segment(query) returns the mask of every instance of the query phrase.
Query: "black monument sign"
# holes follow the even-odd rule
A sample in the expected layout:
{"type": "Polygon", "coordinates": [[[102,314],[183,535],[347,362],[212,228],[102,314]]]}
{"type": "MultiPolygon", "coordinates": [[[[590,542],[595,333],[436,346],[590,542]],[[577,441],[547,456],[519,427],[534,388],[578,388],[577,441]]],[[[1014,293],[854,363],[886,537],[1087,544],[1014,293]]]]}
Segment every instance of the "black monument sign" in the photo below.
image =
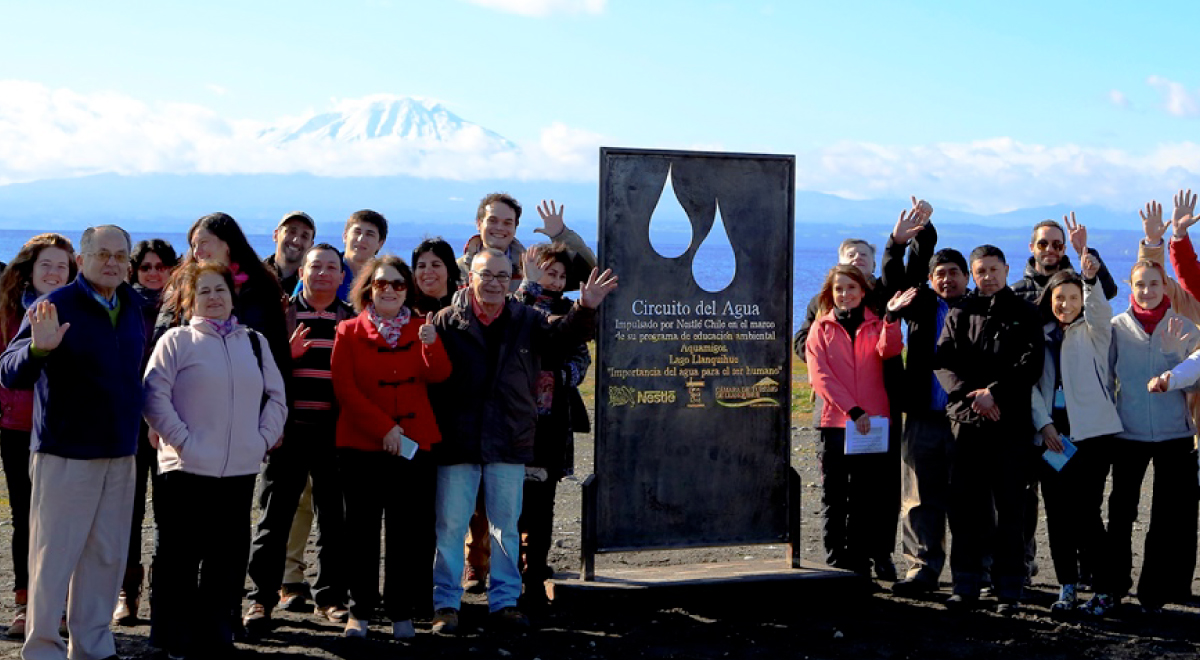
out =
{"type": "Polygon", "coordinates": [[[790,466],[790,338],[795,157],[639,150],[601,149],[599,250],[603,263],[619,275],[621,284],[602,307],[597,343],[595,472],[585,487],[584,572],[589,579],[594,552],[795,541],[798,495],[790,466]],[[693,276],[693,258],[706,239],[726,231],[736,266],[732,281],[719,290],[705,290],[693,276]],[[652,244],[650,226],[658,205],[673,205],[692,225],[691,243],[678,257],[663,257],[652,244]]]}

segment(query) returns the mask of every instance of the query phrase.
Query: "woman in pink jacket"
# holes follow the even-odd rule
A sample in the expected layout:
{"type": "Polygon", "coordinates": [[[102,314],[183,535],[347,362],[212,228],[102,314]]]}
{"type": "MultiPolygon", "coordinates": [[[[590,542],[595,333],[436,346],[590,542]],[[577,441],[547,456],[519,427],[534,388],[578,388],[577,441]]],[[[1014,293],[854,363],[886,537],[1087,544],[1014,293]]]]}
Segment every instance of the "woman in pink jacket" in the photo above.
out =
{"type": "Polygon", "coordinates": [[[899,318],[893,315],[914,300],[916,289],[896,293],[887,304],[887,317],[882,320],[863,303],[870,286],[857,267],[841,264],[830,271],[818,295],[819,312],[806,341],[806,353],[811,385],[824,404],[819,424],[820,434],[818,451],[822,475],[823,538],[828,565],[869,576],[871,562],[891,564],[891,557],[873,556],[870,539],[880,536],[879,525],[895,525],[895,511],[888,511],[888,493],[880,492],[879,484],[891,484],[885,470],[896,469],[887,459],[886,445],[876,453],[847,453],[848,427],[855,429],[849,433],[865,436],[889,417],[889,405],[883,379],[883,360],[899,355],[903,347],[899,318]]]}

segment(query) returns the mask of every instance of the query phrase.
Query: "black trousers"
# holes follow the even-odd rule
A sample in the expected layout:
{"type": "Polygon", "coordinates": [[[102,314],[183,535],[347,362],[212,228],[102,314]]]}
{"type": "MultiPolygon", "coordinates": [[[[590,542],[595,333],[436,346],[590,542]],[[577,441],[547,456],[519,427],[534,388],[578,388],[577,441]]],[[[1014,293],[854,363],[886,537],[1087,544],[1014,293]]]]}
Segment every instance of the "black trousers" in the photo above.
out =
{"type": "Polygon", "coordinates": [[[30,519],[31,483],[29,473],[31,432],[0,428],[0,458],[6,478],[13,524],[13,530],[11,540],[11,552],[14,575],[14,591],[26,590],[28,586],[28,566],[30,519]]]}
{"type": "MultiPolygon", "coordinates": [[[[871,561],[890,560],[894,546],[899,504],[899,484],[900,474],[898,433],[892,432],[887,453],[848,455],[844,453],[845,430],[841,428],[821,428],[818,451],[822,480],[822,502],[823,537],[827,565],[859,572],[869,572],[871,561]]],[[[894,424],[889,430],[896,431],[894,424]]]]}
{"type": "Polygon", "coordinates": [[[253,541],[248,572],[254,586],[249,599],[272,609],[278,602],[286,558],[287,542],[299,502],[311,474],[313,505],[318,528],[317,543],[317,576],[312,589],[314,600],[319,607],[346,604],[343,548],[344,526],[344,510],[335,443],[335,428],[330,425],[289,424],[283,443],[271,452],[263,469],[257,496],[260,510],[256,533],[253,541]]]}
{"type": "Polygon", "coordinates": [[[526,584],[538,585],[551,577],[553,572],[548,565],[548,554],[552,542],[554,510],[557,480],[549,479],[544,481],[525,480],[523,488],[522,509],[518,523],[522,538],[522,574],[526,584]]]}
{"type": "Polygon", "coordinates": [[[1050,551],[1058,583],[1062,585],[1079,583],[1083,577],[1093,577],[1100,567],[1105,541],[1105,528],[1101,511],[1107,478],[1111,463],[1110,448],[1113,439],[1107,435],[1076,442],[1077,452],[1060,471],[1056,471],[1041,459],[1038,471],[1046,514],[1050,551]]]}
{"type": "Polygon", "coordinates": [[[436,490],[436,466],[427,451],[419,450],[412,460],[382,452],[341,448],[337,454],[337,466],[342,480],[346,511],[345,524],[346,581],[349,588],[351,614],[356,618],[369,621],[374,617],[379,601],[380,539],[386,519],[383,592],[386,616],[394,622],[427,616],[432,608],[433,566],[435,547],[434,507],[436,490]]]}
{"type": "Polygon", "coordinates": [[[1117,438],[1112,441],[1112,488],[1109,499],[1109,523],[1107,535],[1105,569],[1095,585],[1096,591],[1120,597],[1127,595],[1131,587],[1133,523],[1137,520],[1142,485],[1148,465],[1153,461],[1154,477],[1150,524],[1146,535],[1141,574],[1137,590],[1139,601],[1146,606],[1159,607],[1166,603],[1183,601],[1190,597],[1197,550],[1198,479],[1196,454],[1191,436],[1160,442],[1142,442],[1117,438]]]}
{"type": "Polygon", "coordinates": [[[122,589],[129,597],[138,598],[146,569],[141,565],[142,541],[142,524],[145,518],[148,488],[147,483],[157,481],[157,451],[148,441],[148,427],[143,420],[140,426],[135,467],[135,488],[128,554],[122,589]]]}
{"type": "Polygon", "coordinates": [[[209,651],[230,647],[233,641],[234,623],[240,620],[240,607],[247,565],[255,474],[220,478],[196,475],[180,471],[170,471],[160,476],[156,484],[156,511],[163,514],[157,521],[158,545],[151,582],[151,639],[154,644],[171,652],[209,651]]]}
{"type": "Polygon", "coordinates": [[[955,439],[951,457],[949,506],[948,513],[952,542],[950,559],[954,594],[977,596],[986,574],[986,557],[991,554],[991,576],[997,595],[1002,598],[1020,598],[1025,576],[1025,548],[1023,528],[1028,466],[1027,448],[1031,440],[1031,431],[1018,424],[1008,425],[988,424],[983,427],[952,422],[951,429],[955,439]]]}

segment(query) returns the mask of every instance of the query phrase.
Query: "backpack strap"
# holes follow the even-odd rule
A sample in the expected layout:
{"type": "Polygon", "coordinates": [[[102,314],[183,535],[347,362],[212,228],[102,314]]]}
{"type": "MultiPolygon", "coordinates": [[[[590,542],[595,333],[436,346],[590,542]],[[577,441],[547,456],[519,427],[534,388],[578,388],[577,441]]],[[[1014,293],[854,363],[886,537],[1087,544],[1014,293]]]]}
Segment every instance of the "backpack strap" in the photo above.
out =
{"type": "Polygon", "coordinates": [[[252,350],[255,356],[258,367],[263,374],[263,380],[264,384],[260,404],[260,414],[265,408],[266,404],[269,400],[269,396],[266,392],[265,387],[265,372],[263,372],[263,355],[258,332],[250,328],[247,328],[252,350]]]}

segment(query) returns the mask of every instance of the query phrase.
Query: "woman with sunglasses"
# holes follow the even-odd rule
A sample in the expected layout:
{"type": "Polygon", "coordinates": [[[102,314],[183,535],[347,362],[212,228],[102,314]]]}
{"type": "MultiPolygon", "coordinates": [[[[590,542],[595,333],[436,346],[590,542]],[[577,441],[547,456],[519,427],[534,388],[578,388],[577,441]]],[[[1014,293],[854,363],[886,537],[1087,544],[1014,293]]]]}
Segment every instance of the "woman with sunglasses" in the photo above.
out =
{"type": "Polygon", "coordinates": [[[410,293],[414,292],[413,276],[406,262],[391,254],[373,260],[360,270],[349,296],[359,316],[339,325],[330,364],[339,410],[336,441],[345,508],[347,582],[351,604],[344,634],[348,637],[364,637],[379,600],[379,562],[382,519],[389,521],[383,593],[385,610],[397,639],[414,637],[413,618],[431,607],[436,467],[428,452],[441,438],[426,392],[426,383],[445,381],[451,370],[449,359],[431,322],[432,313],[422,318],[412,312],[410,293]]]}

